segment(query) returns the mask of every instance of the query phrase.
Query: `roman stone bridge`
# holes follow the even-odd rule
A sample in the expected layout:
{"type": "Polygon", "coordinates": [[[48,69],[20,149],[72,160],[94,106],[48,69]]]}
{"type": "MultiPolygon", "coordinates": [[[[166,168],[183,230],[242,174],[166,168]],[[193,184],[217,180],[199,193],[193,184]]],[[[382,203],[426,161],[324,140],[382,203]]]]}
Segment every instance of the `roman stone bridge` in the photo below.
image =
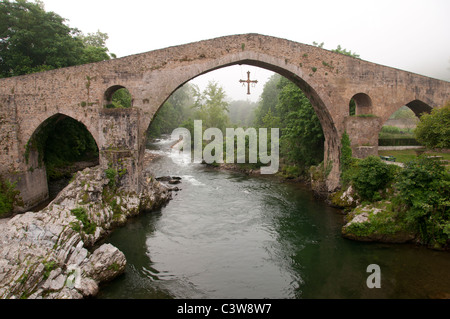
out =
{"type": "Polygon", "coordinates": [[[309,98],[321,122],[325,136],[325,162],[333,165],[327,180],[328,190],[334,190],[339,184],[339,160],[341,135],[346,130],[351,138],[354,155],[362,157],[377,153],[378,133],[383,123],[401,106],[407,105],[417,114],[442,106],[450,97],[450,83],[379,65],[311,46],[277,38],[255,34],[229,36],[182,45],[107,61],[0,80],[0,174],[11,180],[17,180],[26,209],[43,200],[48,196],[45,166],[40,163],[38,149],[31,141],[48,119],[58,116],[67,116],[82,122],[93,136],[98,146],[100,155],[100,165],[107,168],[108,164],[127,170],[124,187],[139,193],[141,187],[140,180],[146,140],[146,131],[157,111],[175,90],[193,78],[213,70],[237,64],[253,65],[277,72],[297,84],[309,98]],[[128,109],[105,109],[114,91],[126,87],[132,95],[132,107],[128,109]],[[356,116],[349,116],[349,103],[352,98],[356,103],[356,116]]]}

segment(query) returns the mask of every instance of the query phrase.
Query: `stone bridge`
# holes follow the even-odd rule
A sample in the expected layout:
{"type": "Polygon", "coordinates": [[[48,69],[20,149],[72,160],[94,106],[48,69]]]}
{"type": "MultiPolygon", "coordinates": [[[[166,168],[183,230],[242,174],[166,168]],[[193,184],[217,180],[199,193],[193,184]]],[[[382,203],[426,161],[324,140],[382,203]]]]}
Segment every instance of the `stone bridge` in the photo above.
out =
{"type": "Polygon", "coordinates": [[[361,157],[377,153],[378,133],[383,123],[401,106],[407,105],[417,114],[442,106],[450,97],[450,83],[372,63],[315,47],[286,40],[257,34],[245,34],[224,37],[162,49],[117,59],[0,80],[0,174],[12,180],[17,180],[26,209],[45,199],[48,195],[45,166],[39,163],[37,150],[29,146],[29,142],[46,120],[55,116],[68,116],[84,124],[96,141],[100,152],[100,165],[107,168],[109,163],[127,170],[124,186],[131,191],[140,192],[140,179],[146,140],[146,132],[157,111],[175,90],[193,78],[213,70],[237,64],[246,64],[261,67],[278,73],[294,82],[302,89],[310,100],[320,120],[325,136],[325,162],[333,164],[327,180],[328,190],[335,190],[339,184],[339,160],[341,135],[347,131],[352,141],[354,155],[361,157]],[[127,88],[132,96],[132,107],[128,109],[105,109],[113,93],[120,88],[127,88]],[[357,103],[356,116],[349,116],[349,103],[352,98],[357,103]]]}

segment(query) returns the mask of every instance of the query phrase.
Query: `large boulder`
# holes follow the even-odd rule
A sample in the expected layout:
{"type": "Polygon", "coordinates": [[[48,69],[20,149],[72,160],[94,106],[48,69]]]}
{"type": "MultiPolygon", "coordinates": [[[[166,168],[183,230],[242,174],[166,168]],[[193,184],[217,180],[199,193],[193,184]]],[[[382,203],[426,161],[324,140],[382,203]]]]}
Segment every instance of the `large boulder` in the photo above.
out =
{"type": "Polygon", "coordinates": [[[96,295],[100,283],[111,280],[122,273],[126,265],[126,259],[122,252],[110,244],[105,244],[93,249],[98,242],[115,227],[125,223],[128,218],[141,212],[151,210],[159,207],[171,199],[170,191],[148,174],[142,178],[142,194],[135,194],[117,189],[113,190],[109,189],[109,181],[100,167],[86,169],[78,173],[72,182],[44,209],[38,212],[29,212],[6,219],[0,220],[0,298],[40,298],[59,299],[64,298],[77,299],[96,295]]]}

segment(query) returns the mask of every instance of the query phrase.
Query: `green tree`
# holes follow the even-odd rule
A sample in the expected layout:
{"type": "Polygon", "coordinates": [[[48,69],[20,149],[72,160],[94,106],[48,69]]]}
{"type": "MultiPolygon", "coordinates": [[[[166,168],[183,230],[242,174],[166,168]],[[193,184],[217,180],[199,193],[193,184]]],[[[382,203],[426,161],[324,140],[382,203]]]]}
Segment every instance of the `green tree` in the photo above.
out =
{"type": "Polygon", "coordinates": [[[15,76],[86,63],[109,59],[106,48],[84,44],[81,32],[77,29],[71,28],[64,24],[66,20],[54,12],[45,12],[42,2],[32,3],[25,0],[18,0],[13,2],[6,0],[0,2],[0,77],[6,77],[15,76]]]}
{"type": "Polygon", "coordinates": [[[444,107],[437,109],[433,109],[430,114],[425,114],[421,116],[420,121],[417,126],[414,132],[416,137],[417,141],[423,145],[429,148],[434,148],[443,149],[450,148],[450,101],[444,107]]]}
{"type": "Polygon", "coordinates": [[[423,242],[438,246],[445,245],[450,238],[450,174],[440,162],[423,156],[415,160],[407,163],[405,167],[399,174],[398,180],[395,186],[399,193],[396,200],[400,203],[399,207],[404,214],[406,221],[420,233],[423,242]]]}
{"type": "Polygon", "coordinates": [[[80,36],[81,39],[86,47],[92,46],[90,47],[105,48],[106,46],[106,41],[107,41],[109,37],[107,33],[103,33],[99,30],[95,33],[89,33],[85,35],[80,36]]]}
{"type": "Polygon", "coordinates": [[[280,154],[287,164],[295,166],[297,171],[306,172],[311,165],[315,165],[323,161],[324,143],[324,137],[320,122],[310,102],[303,92],[293,83],[287,79],[275,73],[266,84],[262,93],[260,103],[256,111],[255,120],[255,125],[259,127],[274,128],[280,128],[280,154]]]}
{"type": "Polygon", "coordinates": [[[306,169],[313,165],[320,163],[323,159],[324,147],[324,137],[320,122],[310,102],[303,92],[292,82],[283,77],[279,82],[278,87],[280,90],[276,110],[282,124],[281,129],[281,154],[285,156],[289,161],[306,169]]]}
{"type": "Polygon", "coordinates": [[[112,57],[115,59],[116,55],[111,53],[111,57],[108,53],[109,50],[106,46],[106,42],[109,37],[107,33],[103,33],[98,30],[96,33],[89,33],[86,35],[81,35],[80,38],[83,43],[85,48],[83,54],[80,58],[80,63],[82,64],[103,61],[108,60],[112,57]]]}
{"type": "Polygon", "coordinates": [[[225,132],[226,128],[230,126],[228,114],[228,108],[229,104],[226,100],[226,95],[224,90],[215,82],[209,82],[207,86],[203,92],[200,92],[197,86],[194,86],[194,95],[195,101],[193,107],[196,109],[195,118],[203,121],[203,129],[212,128],[217,128],[225,132]]]}
{"type": "Polygon", "coordinates": [[[153,138],[161,136],[161,134],[170,134],[175,129],[183,125],[189,118],[192,114],[193,96],[193,90],[191,85],[188,83],[183,86],[174,92],[159,110],[153,119],[149,128],[148,136],[153,138]]]}
{"type": "MultiPolygon", "coordinates": [[[[280,90],[278,84],[281,78],[281,75],[275,73],[266,83],[263,90],[259,104],[255,111],[255,126],[259,127],[263,125],[263,119],[269,111],[273,114],[277,113],[275,109],[278,102],[278,95],[280,90]]],[[[265,123],[264,127],[276,127],[274,126],[268,126],[265,123]]]]}

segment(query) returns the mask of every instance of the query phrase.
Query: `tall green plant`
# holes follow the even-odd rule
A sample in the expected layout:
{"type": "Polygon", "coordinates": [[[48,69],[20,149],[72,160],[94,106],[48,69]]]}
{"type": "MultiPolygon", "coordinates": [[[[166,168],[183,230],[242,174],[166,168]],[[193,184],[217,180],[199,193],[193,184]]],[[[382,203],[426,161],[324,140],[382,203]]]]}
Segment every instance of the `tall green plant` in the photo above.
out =
{"type": "Polygon", "coordinates": [[[16,188],[16,183],[12,183],[0,176],[0,217],[3,217],[11,213],[15,205],[23,205],[23,203],[20,196],[20,192],[16,188]]]}
{"type": "Polygon", "coordinates": [[[346,170],[351,166],[352,162],[352,155],[351,142],[349,136],[345,130],[341,138],[341,153],[340,157],[341,167],[341,172],[345,171],[346,170]]]}
{"type": "Polygon", "coordinates": [[[391,184],[394,179],[397,166],[393,165],[389,165],[381,161],[380,157],[370,156],[358,162],[357,171],[353,178],[352,182],[357,192],[363,200],[375,201],[382,199],[382,192],[391,184]]]}
{"type": "Polygon", "coordinates": [[[429,148],[450,148],[450,102],[446,102],[448,103],[443,108],[437,109],[433,109],[431,114],[425,114],[421,116],[420,121],[417,126],[415,130],[415,136],[418,141],[423,145],[429,148]]]}
{"type": "Polygon", "coordinates": [[[321,124],[309,100],[297,85],[285,78],[282,78],[279,83],[280,91],[276,108],[282,123],[281,128],[281,152],[283,156],[291,162],[306,169],[323,161],[324,147],[324,137],[321,124]]]}
{"type": "Polygon", "coordinates": [[[406,164],[404,169],[400,173],[395,187],[399,193],[397,199],[404,214],[406,221],[421,234],[421,238],[424,243],[430,243],[434,245],[443,245],[450,239],[450,174],[440,162],[423,156],[406,164]]]}
{"type": "Polygon", "coordinates": [[[343,187],[348,187],[353,179],[358,170],[358,165],[359,159],[353,158],[352,155],[351,141],[347,132],[345,131],[341,138],[341,148],[340,161],[341,179],[341,183],[343,187]]]}

